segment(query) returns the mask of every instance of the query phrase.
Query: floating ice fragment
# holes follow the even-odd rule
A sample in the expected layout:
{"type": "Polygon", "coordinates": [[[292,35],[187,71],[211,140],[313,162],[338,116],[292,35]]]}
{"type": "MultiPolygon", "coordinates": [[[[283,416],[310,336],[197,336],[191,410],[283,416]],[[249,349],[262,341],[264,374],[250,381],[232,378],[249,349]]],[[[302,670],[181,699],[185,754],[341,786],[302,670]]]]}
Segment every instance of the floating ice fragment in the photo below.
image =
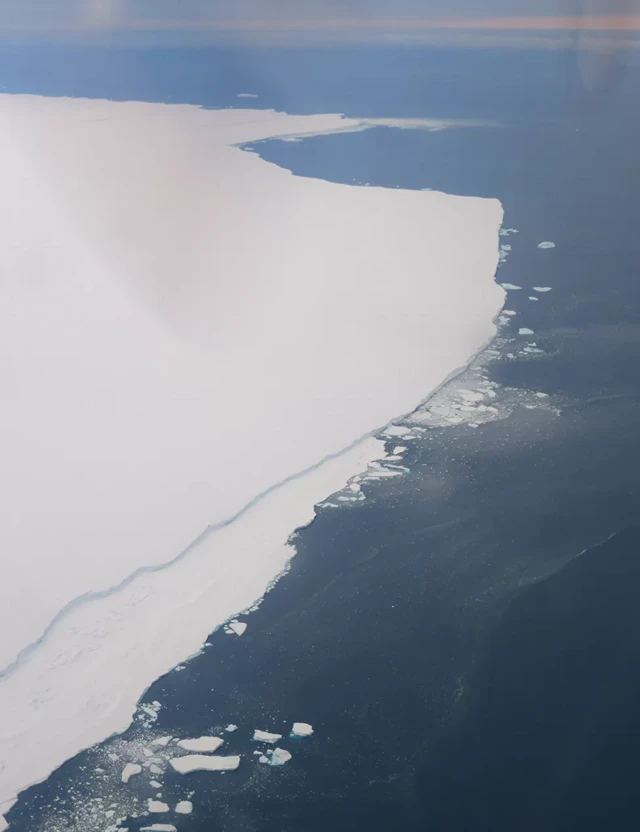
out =
{"type": "Polygon", "coordinates": [[[539,299],[537,297],[533,296],[529,296],[529,298],[527,298],[531,301],[538,301],[539,299]]]}
{"type": "Polygon", "coordinates": [[[150,772],[154,774],[160,774],[162,773],[162,769],[156,764],[151,764],[149,767],[150,772]]]}
{"type": "Polygon", "coordinates": [[[191,814],[193,810],[193,805],[191,801],[185,800],[177,803],[175,808],[175,812],[179,814],[191,814]]]}
{"type": "Polygon", "coordinates": [[[269,758],[268,757],[264,755],[260,755],[258,761],[261,763],[267,763],[269,762],[269,758]]]}
{"type": "MultiPolygon", "coordinates": [[[[145,826],[141,828],[141,832],[178,832],[175,826],[171,824],[153,824],[149,826],[145,826]]],[[[124,832],[124,830],[121,831],[124,832]]]]}
{"type": "Polygon", "coordinates": [[[547,398],[548,396],[549,395],[543,392],[536,392],[536,397],[541,398],[547,398]]]}
{"type": "Polygon", "coordinates": [[[258,96],[257,94],[245,93],[240,93],[235,97],[242,98],[257,98],[258,96]]]}
{"type": "Polygon", "coordinates": [[[284,749],[276,748],[270,756],[268,760],[269,765],[274,766],[281,766],[288,762],[292,757],[291,753],[284,749]]]}
{"type": "Polygon", "coordinates": [[[215,752],[224,742],[224,740],[218,737],[208,736],[203,736],[198,738],[179,740],[178,746],[188,751],[199,752],[215,752]]]}
{"type": "Polygon", "coordinates": [[[133,763],[127,763],[122,771],[121,779],[124,784],[128,783],[131,777],[141,773],[142,768],[139,764],[133,763]]]}
{"type": "Polygon", "coordinates": [[[545,293],[551,291],[552,291],[552,287],[534,287],[536,286],[532,287],[534,291],[541,293],[545,293]]]}
{"type": "Polygon", "coordinates": [[[165,813],[169,811],[169,807],[166,803],[152,799],[148,799],[147,804],[149,813],[165,813]]]}
{"type": "Polygon", "coordinates": [[[295,722],[293,725],[291,734],[296,737],[307,737],[313,735],[313,728],[310,724],[302,722],[295,722]]]}
{"type": "Polygon", "coordinates": [[[392,437],[400,437],[405,436],[411,433],[411,429],[405,426],[399,425],[390,425],[384,429],[384,435],[392,437]]]}
{"type": "Polygon", "coordinates": [[[538,244],[538,249],[550,249],[555,248],[555,243],[553,242],[548,241],[544,241],[538,244]]]}
{"type": "Polygon", "coordinates": [[[507,283],[502,283],[501,285],[504,289],[508,291],[513,291],[520,290],[523,288],[521,287],[513,284],[507,283]]]}
{"type": "Polygon", "coordinates": [[[194,755],[189,755],[169,760],[171,765],[178,773],[185,774],[195,771],[217,771],[234,770],[238,768],[240,764],[240,756],[230,756],[226,757],[218,756],[194,755]]]}
{"type": "Polygon", "coordinates": [[[405,446],[399,445],[394,447],[393,451],[393,455],[400,455],[407,451],[407,447],[405,446]]]}
{"type": "Polygon", "coordinates": [[[158,789],[161,788],[161,784],[159,782],[155,780],[151,780],[150,783],[150,785],[154,788],[158,789]]]}
{"type": "Polygon", "coordinates": [[[234,732],[238,730],[238,726],[234,724],[230,724],[226,726],[225,731],[230,732],[234,732]]]}
{"type": "Polygon", "coordinates": [[[534,334],[534,331],[529,328],[523,327],[518,330],[518,334],[523,335],[530,335],[534,334]]]}
{"type": "Polygon", "coordinates": [[[253,734],[253,740],[263,742],[272,743],[276,742],[282,738],[282,734],[271,733],[264,731],[256,729],[253,734]]]}
{"type": "Polygon", "coordinates": [[[168,745],[172,738],[171,736],[164,736],[154,740],[149,744],[152,746],[166,747],[168,745]]]}
{"type": "Polygon", "coordinates": [[[228,623],[227,628],[240,637],[247,629],[247,623],[234,620],[228,623]]]}

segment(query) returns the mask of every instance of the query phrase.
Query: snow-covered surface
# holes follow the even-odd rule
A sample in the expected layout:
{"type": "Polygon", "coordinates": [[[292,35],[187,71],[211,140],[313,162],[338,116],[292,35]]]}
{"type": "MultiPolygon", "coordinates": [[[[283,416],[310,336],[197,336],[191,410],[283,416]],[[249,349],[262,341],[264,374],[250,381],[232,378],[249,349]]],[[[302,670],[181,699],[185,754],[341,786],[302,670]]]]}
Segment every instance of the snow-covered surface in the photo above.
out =
{"type": "Polygon", "coordinates": [[[288,762],[292,758],[292,754],[288,751],[284,749],[280,748],[276,748],[269,756],[268,763],[273,766],[281,766],[288,762]]]}
{"type": "Polygon", "coordinates": [[[266,731],[255,729],[253,735],[253,740],[263,742],[270,743],[274,743],[282,738],[282,734],[272,733],[266,731]]]}
{"type": "Polygon", "coordinates": [[[313,734],[313,728],[310,724],[302,722],[295,722],[292,727],[292,735],[299,737],[305,737],[309,736],[313,734]]]}
{"type": "Polygon", "coordinates": [[[177,803],[175,807],[175,812],[179,814],[191,814],[193,810],[193,805],[191,801],[185,800],[177,803]]]}
{"type": "Polygon", "coordinates": [[[180,747],[188,751],[197,752],[214,752],[223,745],[224,740],[218,737],[210,736],[203,736],[198,738],[180,740],[177,744],[180,747]]]}
{"type": "Polygon", "coordinates": [[[131,777],[141,773],[142,769],[141,765],[134,763],[127,763],[122,770],[121,779],[124,784],[127,784],[131,778],[131,777]]]}
{"type": "Polygon", "coordinates": [[[5,520],[0,526],[0,547],[13,553],[0,571],[0,666],[4,668],[0,694],[0,805],[78,751],[128,726],[142,690],[199,648],[210,629],[253,604],[295,551],[285,543],[292,530],[313,519],[313,507],[381,455],[381,444],[369,439],[301,477],[269,490],[413,407],[491,337],[504,293],[494,282],[502,208],[497,201],[399,189],[359,188],[295,176],[234,145],[272,137],[356,129],[359,123],[336,115],[296,116],[253,110],[204,110],[197,107],[2,95],[0,99],[0,263],[5,301],[0,308],[0,365],[7,391],[0,417],[3,462],[0,483],[5,520]]]}
{"type": "Polygon", "coordinates": [[[170,759],[170,764],[176,771],[182,774],[186,774],[195,771],[215,771],[234,770],[238,768],[240,763],[240,756],[228,756],[188,755],[182,757],[170,759]]]}

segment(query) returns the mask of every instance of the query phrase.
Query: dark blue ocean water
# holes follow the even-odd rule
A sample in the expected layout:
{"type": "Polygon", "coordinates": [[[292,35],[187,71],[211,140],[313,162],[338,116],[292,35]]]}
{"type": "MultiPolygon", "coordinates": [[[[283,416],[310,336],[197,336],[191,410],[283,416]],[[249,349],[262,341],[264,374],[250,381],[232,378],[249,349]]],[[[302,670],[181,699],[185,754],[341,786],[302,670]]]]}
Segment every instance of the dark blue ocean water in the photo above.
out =
{"type": "MultiPolygon", "coordinates": [[[[314,832],[327,829],[552,830],[634,828],[640,818],[635,792],[640,770],[636,752],[640,687],[637,590],[638,582],[640,471],[640,247],[637,229],[640,207],[638,69],[620,64],[604,75],[598,94],[586,94],[572,53],[526,51],[400,50],[396,48],[299,52],[0,50],[0,79],[11,91],[184,101],[213,106],[238,105],[237,92],[257,92],[259,104],[297,112],[341,111],[351,115],[497,118],[504,126],[427,132],[386,129],[255,145],[256,152],[301,176],[501,198],[507,226],[520,229],[499,279],[523,286],[553,286],[553,291],[532,304],[524,291],[508,297],[519,325],[533,328],[542,356],[507,359],[508,343],[487,371],[504,388],[555,393],[561,410],[517,408],[508,419],[485,425],[431,430],[427,439],[409,441],[405,477],[366,486],[367,501],[339,509],[324,508],[296,540],[298,552],[289,574],[268,594],[241,640],[214,632],[204,653],[152,685],[144,700],[163,703],[154,730],[176,736],[199,736],[234,722],[242,729],[227,738],[227,751],[250,754],[249,728],[283,729],[295,719],[313,723],[314,738],[286,742],[295,758],[281,770],[252,763],[226,775],[192,774],[195,814],[174,821],[181,832],[314,832]],[[535,248],[542,238],[557,242],[550,252],[535,248]]],[[[25,793],[10,815],[12,832],[51,832],[51,805],[87,803],[98,789],[92,773],[103,749],[92,748],[25,793]]],[[[184,795],[184,779],[164,775],[162,792],[169,802],[184,795]]],[[[151,821],[128,820],[131,832],[151,821]]]]}

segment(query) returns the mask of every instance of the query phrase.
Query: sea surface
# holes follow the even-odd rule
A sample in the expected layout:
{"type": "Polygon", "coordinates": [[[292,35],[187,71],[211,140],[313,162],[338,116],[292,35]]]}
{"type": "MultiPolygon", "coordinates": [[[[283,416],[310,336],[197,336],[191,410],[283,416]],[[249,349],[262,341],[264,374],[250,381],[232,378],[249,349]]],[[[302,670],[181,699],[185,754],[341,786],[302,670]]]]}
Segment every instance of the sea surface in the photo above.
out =
{"type": "MultiPolygon", "coordinates": [[[[151,823],[172,822],[183,832],[317,832],[331,830],[590,830],[634,828],[638,822],[640,660],[640,516],[640,166],[638,162],[640,68],[621,54],[588,90],[574,52],[373,48],[295,51],[35,49],[0,48],[0,82],[11,92],[199,103],[205,106],[273,107],[294,113],[342,112],[350,116],[457,118],[499,121],[499,125],[430,131],[389,129],[254,144],[251,150],[296,174],[358,185],[431,189],[501,199],[509,233],[497,280],[523,287],[508,293],[507,308],[518,313],[503,320],[497,340],[470,372],[492,384],[495,419],[431,427],[424,407],[410,437],[389,441],[406,446],[401,476],[364,484],[365,501],[322,505],[314,522],[294,536],[297,553],[289,571],[266,596],[241,638],[216,630],[202,653],[156,682],[142,697],[152,715],[140,711],[128,733],[80,754],[22,796],[9,815],[12,832],[84,832],[107,829],[111,804],[116,817],[130,795],[153,796],[143,775],[125,787],[118,782],[125,747],[140,748],[154,735],[197,736],[239,726],[226,737],[225,752],[243,754],[240,770],[223,774],[162,775],[162,799],[172,804],[193,790],[193,815],[128,818],[122,825],[134,832],[151,823]],[[251,735],[254,728],[280,732],[292,758],[283,768],[258,763],[251,735]],[[294,720],[313,724],[313,737],[292,740],[287,735],[294,720]]],[[[452,400],[463,382],[451,382],[452,400]]]]}

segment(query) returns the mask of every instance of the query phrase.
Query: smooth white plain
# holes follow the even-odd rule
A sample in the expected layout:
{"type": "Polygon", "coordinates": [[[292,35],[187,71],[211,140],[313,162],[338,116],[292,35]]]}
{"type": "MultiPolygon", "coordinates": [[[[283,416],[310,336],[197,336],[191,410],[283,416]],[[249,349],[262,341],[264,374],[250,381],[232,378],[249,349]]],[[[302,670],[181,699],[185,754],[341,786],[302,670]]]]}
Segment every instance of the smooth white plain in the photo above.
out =
{"type": "Polygon", "coordinates": [[[169,569],[143,573],[113,591],[140,567],[158,567],[176,558],[208,525],[226,521],[258,495],[412,408],[492,337],[505,292],[494,282],[502,211],[498,201],[375,187],[360,188],[296,176],[234,145],[270,137],[355,129],[359,122],[336,116],[294,116],[259,110],[211,111],[189,106],[1,95],[0,100],[0,269],[4,299],[0,312],[0,362],[6,391],[0,417],[2,447],[0,544],[6,556],[0,572],[0,665],[10,668],[0,684],[0,805],[87,745],[126,727],[144,687],[198,648],[209,631],[256,600],[294,552],[283,544],[296,526],[313,518],[313,506],[382,453],[373,439],[268,496],[240,520],[209,536],[169,569]]]}

